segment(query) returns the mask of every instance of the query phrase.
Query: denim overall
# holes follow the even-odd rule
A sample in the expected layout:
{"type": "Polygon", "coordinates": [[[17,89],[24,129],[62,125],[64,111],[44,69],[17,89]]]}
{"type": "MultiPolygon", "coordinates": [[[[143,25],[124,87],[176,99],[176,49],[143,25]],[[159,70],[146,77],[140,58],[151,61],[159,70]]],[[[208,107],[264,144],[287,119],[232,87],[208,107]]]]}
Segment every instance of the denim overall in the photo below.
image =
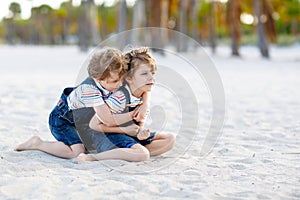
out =
{"type": "MultiPolygon", "coordinates": [[[[87,107],[74,110],[70,109],[67,102],[67,98],[69,95],[75,88],[65,88],[62,93],[60,99],[58,103],[55,107],[50,114],[49,119],[49,125],[51,132],[56,139],[64,143],[69,146],[77,144],[83,143],[88,151],[93,152],[95,148],[93,147],[92,142],[92,134],[93,130],[89,128],[89,123],[91,119],[95,113],[93,107],[87,107]]],[[[93,79],[89,78],[84,80],[81,84],[90,84],[96,87],[101,91],[97,86],[93,79]]]]}

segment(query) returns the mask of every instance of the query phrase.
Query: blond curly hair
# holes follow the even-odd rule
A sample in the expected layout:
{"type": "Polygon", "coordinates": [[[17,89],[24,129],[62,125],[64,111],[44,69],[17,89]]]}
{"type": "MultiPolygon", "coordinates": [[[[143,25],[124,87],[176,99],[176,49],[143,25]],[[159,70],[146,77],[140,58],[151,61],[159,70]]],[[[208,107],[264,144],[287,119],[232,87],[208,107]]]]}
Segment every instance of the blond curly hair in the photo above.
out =
{"type": "Polygon", "coordinates": [[[156,72],[157,70],[157,65],[155,60],[150,53],[149,48],[147,47],[142,47],[138,48],[134,48],[129,51],[126,53],[125,54],[125,59],[127,60],[128,66],[128,71],[126,75],[127,76],[132,77],[137,68],[142,64],[146,64],[150,66],[152,72],[156,72]]]}
{"type": "Polygon", "coordinates": [[[128,68],[128,62],[125,58],[125,57],[120,50],[112,48],[103,48],[105,49],[98,50],[93,54],[88,65],[88,73],[91,78],[100,79],[98,80],[103,80],[110,76],[110,73],[118,73],[120,78],[127,72],[128,68]]]}

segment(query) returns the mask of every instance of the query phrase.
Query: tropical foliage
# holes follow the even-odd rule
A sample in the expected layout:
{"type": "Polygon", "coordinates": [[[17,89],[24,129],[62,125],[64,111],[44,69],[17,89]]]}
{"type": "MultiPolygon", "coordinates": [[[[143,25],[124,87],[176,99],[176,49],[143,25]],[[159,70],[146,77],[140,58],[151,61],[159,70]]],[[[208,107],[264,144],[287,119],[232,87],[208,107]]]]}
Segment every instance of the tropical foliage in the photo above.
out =
{"type": "MultiPolygon", "coordinates": [[[[232,55],[239,55],[239,45],[249,37],[256,36],[256,41],[263,41],[266,48],[269,42],[275,43],[279,40],[277,36],[287,35],[294,38],[299,38],[300,26],[300,0],[178,0],[136,0],[134,5],[128,6],[124,0],[117,1],[114,5],[107,7],[104,1],[101,5],[97,5],[91,0],[84,0],[81,5],[76,7],[72,5],[71,1],[62,3],[59,9],[54,9],[47,5],[43,5],[31,8],[31,17],[26,20],[20,18],[22,11],[18,3],[11,3],[9,8],[11,14],[2,20],[0,24],[0,42],[11,44],[79,44],[84,51],[89,46],[97,44],[101,40],[107,38],[110,34],[135,27],[148,26],[162,27],[180,31],[192,37],[196,40],[204,45],[211,45],[214,49],[219,41],[231,41],[232,45],[232,55]],[[255,2],[259,2],[255,8],[255,2]]],[[[177,50],[184,50],[187,48],[181,45],[177,50]]],[[[163,41],[155,41],[162,44],[163,41]]]]}

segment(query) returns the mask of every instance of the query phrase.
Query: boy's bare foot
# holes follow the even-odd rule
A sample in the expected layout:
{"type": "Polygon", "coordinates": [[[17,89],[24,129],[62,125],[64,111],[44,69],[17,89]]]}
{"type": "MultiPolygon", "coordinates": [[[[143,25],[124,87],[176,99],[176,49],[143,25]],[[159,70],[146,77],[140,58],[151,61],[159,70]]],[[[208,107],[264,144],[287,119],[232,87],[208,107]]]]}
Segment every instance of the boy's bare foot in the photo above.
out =
{"type": "Polygon", "coordinates": [[[89,161],[98,161],[93,154],[90,154],[80,153],[77,158],[77,160],[78,164],[89,161]]]}
{"type": "Polygon", "coordinates": [[[33,150],[37,148],[37,146],[43,141],[37,136],[32,136],[32,137],[28,139],[28,140],[23,143],[20,144],[13,149],[16,151],[31,150],[33,150]]]}
{"type": "Polygon", "coordinates": [[[86,160],[87,155],[83,153],[82,153],[77,156],[77,160],[78,164],[88,161],[89,160],[86,160]]]}

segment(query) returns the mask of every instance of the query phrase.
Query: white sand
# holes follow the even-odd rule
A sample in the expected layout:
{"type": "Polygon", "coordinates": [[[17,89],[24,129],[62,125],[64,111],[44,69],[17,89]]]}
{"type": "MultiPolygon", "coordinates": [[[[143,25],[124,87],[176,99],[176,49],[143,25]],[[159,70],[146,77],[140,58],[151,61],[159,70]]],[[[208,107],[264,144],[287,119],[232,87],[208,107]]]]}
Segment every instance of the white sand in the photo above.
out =
{"type": "MultiPolygon", "coordinates": [[[[176,103],[164,105],[165,111],[161,112],[160,107],[156,107],[158,114],[152,116],[152,128],[162,128],[161,120],[169,116],[170,120],[165,122],[163,130],[177,132],[180,142],[173,151],[162,156],[153,158],[146,162],[138,163],[131,163],[123,161],[106,161],[77,164],[76,159],[66,160],[54,157],[38,151],[15,152],[12,148],[35,133],[45,140],[54,140],[47,126],[48,115],[64,87],[73,85],[86,55],[77,51],[76,47],[16,47],[0,46],[0,85],[0,199],[136,199],[140,198],[151,199],[177,199],[300,199],[300,91],[300,46],[282,47],[271,47],[272,60],[261,59],[255,47],[243,47],[241,51],[243,58],[230,58],[229,48],[220,47],[213,58],[224,84],[226,99],[226,118],[221,136],[212,152],[204,158],[199,157],[199,151],[210,123],[211,111],[211,103],[206,91],[200,84],[198,104],[200,108],[197,117],[190,112],[189,120],[200,119],[200,128],[195,137],[192,145],[188,142],[195,134],[193,127],[182,130],[184,134],[178,132],[181,126],[176,103]],[[186,145],[190,145],[186,152],[181,154],[186,145]]],[[[155,90],[152,98],[153,102],[160,102],[162,98],[168,100],[172,99],[172,94],[165,92],[158,97],[159,90],[155,90]]],[[[190,97],[184,96],[188,106],[182,111],[193,110],[196,105],[189,105],[190,97]]],[[[168,62],[178,68],[179,63],[168,62]]],[[[191,54],[190,59],[198,59],[191,54]]],[[[157,56],[158,60],[166,59],[157,56]]],[[[189,79],[194,79],[191,73],[189,79]]]]}

